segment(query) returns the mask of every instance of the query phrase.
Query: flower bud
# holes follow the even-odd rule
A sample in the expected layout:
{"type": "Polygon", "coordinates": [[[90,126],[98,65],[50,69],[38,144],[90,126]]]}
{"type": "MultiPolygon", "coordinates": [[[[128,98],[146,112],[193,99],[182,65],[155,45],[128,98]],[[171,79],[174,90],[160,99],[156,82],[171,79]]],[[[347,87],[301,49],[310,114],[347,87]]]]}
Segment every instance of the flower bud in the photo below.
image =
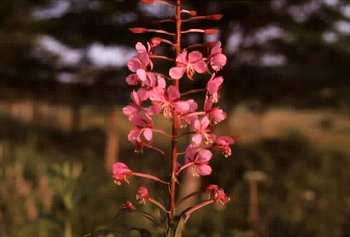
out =
{"type": "Polygon", "coordinates": [[[143,186],[140,186],[137,191],[136,195],[136,199],[141,203],[146,203],[146,201],[148,201],[150,197],[149,192],[147,188],[143,186]]]}
{"type": "Polygon", "coordinates": [[[220,20],[224,17],[223,16],[222,14],[212,14],[214,15],[209,15],[207,18],[210,20],[217,20],[215,21],[220,20]]]}
{"type": "Polygon", "coordinates": [[[142,3],[147,4],[152,4],[156,2],[156,0],[141,0],[142,3]]]}
{"type": "Polygon", "coordinates": [[[139,27],[135,27],[133,28],[129,28],[130,31],[135,34],[140,34],[148,32],[149,31],[145,28],[139,27]]]}
{"type": "Polygon", "coordinates": [[[155,37],[151,39],[151,46],[154,47],[155,47],[161,44],[162,42],[162,38],[158,37],[155,37]]]}
{"type": "Polygon", "coordinates": [[[208,29],[204,29],[204,33],[210,35],[218,34],[219,32],[219,30],[214,28],[210,28],[208,29]]]}
{"type": "Polygon", "coordinates": [[[114,183],[118,184],[116,185],[120,185],[124,182],[128,182],[127,179],[128,177],[132,175],[132,171],[129,169],[127,165],[121,162],[116,162],[118,163],[114,163],[112,167],[112,176],[114,180],[114,183]]]}
{"type": "Polygon", "coordinates": [[[121,208],[124,210],[131,211],[136,210],[136,208],[132,202],[128,201],[126,202],[123,204],[122,204],[121,208]]]}
{"type": "Polygon", "coordinates": [[[197,11],[193,10],[190,10],[189,13],[191,16],[197,16],[197,11]]]}
{"type": "Polygon", "coordinates": [[[213,185],[213,184],[207,187],[206,191],[209,192],[210,198],[210,199],[215,201],[217,203],[221,205],[223,205],[228,204],[226,203],[230,201],[230,199],[224,191],[224,190],[217,185],[213,185]]]}

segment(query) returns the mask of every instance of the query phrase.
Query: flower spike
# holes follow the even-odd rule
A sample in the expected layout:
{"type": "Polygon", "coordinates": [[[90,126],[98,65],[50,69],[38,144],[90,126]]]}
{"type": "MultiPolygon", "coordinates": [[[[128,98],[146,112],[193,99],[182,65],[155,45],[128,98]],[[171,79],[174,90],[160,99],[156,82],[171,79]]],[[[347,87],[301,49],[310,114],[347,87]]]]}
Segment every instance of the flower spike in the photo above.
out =
{"type": "MultiPolygon", "coordinates": [[[[145,43],[138,42],[135,47],[136,55],[129,60],[127,66],[131,73],[125,78],[128,85],[135,87],[130,95],[130,103],[123,108],[123,113],[128,119],[132,126],[127,138],[134,146],[136,152],[150,149],[157,152],[156,154],[166,157],[170,167],[166,180],[151,173],[135,172],[122,162],[114,163],[112,169],[112,177],[116,184],[128,183],[128,179],[133,176],[162,184],[169,195],[167,200],[158,201],[152,195],[152,191],[141,185],[136,192],[136,200],[143,204],[151,204],[157,207],[166,214],[167,222],[167,233],[171,235],[176,232],[176,236],[182,236],[175,228],[180,220],[185,224],[194,212],[213,204],[225,205],[230,199],[223,189],[216,185],[209,185],[206,189],[209,198],[187,209],[177,219],[177,207],[181,202],[177,202],[177,189],[181,182],[180,176],[186,171],[190,172],[195,176],[207,176],[214,172],[212,165],[215,160],[214,151],[218,151],[228,158],[232,153],[231,146],[235,141],[229,136],[215,135],[215,125],[227,119],[227,113],[219,106],[221,90],[225,80],[219,73],[227,63],[227,57],[224,53],[220,42],[199,43],[190,45],[183,49],[182,40],[190,33],[199,33],[208,35],[219,34],[218,29],[201,27],[197,28],[184,28],[185,23],[195,21],[218,21],[224,16],[220,14],[204,15],[199,15],[196,11],[184,9],[183,4],[184,0],[139,0],[143,4],[154,4],[159,3],[171,5],[171,9],[175,10],[175,18],[158,20],[157,23],[167,23],[175,24],[175,32],[168,31],[159,24],[155,28],[135,27],[129,29],[134,34],[154,33],[157,35],[145,43]],[[185,80],[195,80],[203,80],[204,88],[192,88],[187,91],[182,91],[180,84],[185,80]],[[166,126],[158,127],[157,117],[162,117],[170,122],[171,131],[167,131],[166,126]],[[184,151],[180,151],[179,140],[185,136],[189,136],[189,143],[184,151]],[[161,73],[157,65],[159,61],[165,64],[171,64],[165,75],[161,73]],[[156,143],[158,137],[169,143],[171,152],[156,143]],[[156,50],[158,46],[167,46],[174,50],[176,54],[167,54],[168,50],[156,50]],[[167,208],[161,203],[168,203],[167,208]],[[197,96],[202,97],[199,101],[197,96]],[[183,155],[183,160],[179,157],[183,155]]],[[[124,210],[135,210],[133,203],[128,202],[123,205],[124,210]]],[[[155,218],[145,215],[155,223],[155,218]]],[[[199,189],[194,194],[202,193],[199,189]]],[[[136,211],[142,213],[142,209],[136,211]]]]}

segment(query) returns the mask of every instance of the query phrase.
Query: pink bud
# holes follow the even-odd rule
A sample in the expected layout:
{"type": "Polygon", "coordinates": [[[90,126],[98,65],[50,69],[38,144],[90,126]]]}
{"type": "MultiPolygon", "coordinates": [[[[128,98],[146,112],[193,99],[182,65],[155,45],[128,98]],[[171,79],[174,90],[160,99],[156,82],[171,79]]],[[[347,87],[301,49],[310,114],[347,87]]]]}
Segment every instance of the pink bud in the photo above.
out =
{"type": "Polygon", "coordinates": [[[145,203],[150,197],[149,192],[147,188],[143,186],[140,186],[137,191],[136,195],[136,199],[141,203],[145,203]]]}
{"type": "Polygon", "coordinates": [[[141,0],[142,3],[147,4],[152,4],[156,2],[156,0],[141,0]]]}
{"type": "Polygon", "coordinates": [[[221,187],[220,189],[219,186],[215,185],[209,185],[206,190],[209,194],[210,195],[210,199],[214,200],[216,202],[221,205],[225,205],[230,199],[221,187]]]}
{"type": "Polygon", "coordinates": [[[130,31],[135,34],[139,34],[148,32],[149,31],[145,28],[139,27],[135,27],[133,28],[129,28],[130,31]]]}
{"type": "Polygon", "coordinates": [[[122,204],[121,208],[124,210],[131,211],[136,210],[136,208],[132,202],[128,201],[126,202],[123,204],[122,204]]]}
{"type": "Polygon", "coordinates": [[[212,14],[214,15],[209,15],[208,18],[210,20],[220,20],[224,17],[223,16],[222,14],[212,14]]]}
{"type": "Polygon", "coordinates": [[[209,35],[218,34],[219,32],[219,30],[214,28],[209,28],[211,29],[204,29],[204,33],[209,35]]]}
{"type": "Polygon", "coordinates": [[[117,185],[121,185],[123,182],[127,182],[127,178],[132,175],[132,172],[125,163],[119,162],[115,163],[114,163],[112,167],[112,176],[114,180],[114,181],[117,185]]]}
{"type": "Polygon", "coordinates": [[[152,47],[155,47],[161,44],[162,42],[162,38],[158,37],[155,37],[151,39],[151,43],[152,47]]]}

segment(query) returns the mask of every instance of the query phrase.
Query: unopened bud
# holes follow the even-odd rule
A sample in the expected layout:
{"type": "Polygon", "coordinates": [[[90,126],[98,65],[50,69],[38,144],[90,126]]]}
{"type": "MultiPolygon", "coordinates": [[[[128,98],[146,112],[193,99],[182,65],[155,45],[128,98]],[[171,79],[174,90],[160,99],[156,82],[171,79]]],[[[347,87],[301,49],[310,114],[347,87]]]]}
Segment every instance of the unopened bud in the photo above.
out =
{"type": "Polygon", "coordinates": [[[147,4],[152,4],[156,2],[156,0],[141,0],[142,3],[147,4]]]}
{"type": "Polygon", "coordinates": [[[210,20],[220,20],[224,17],[223,16],[222,14],[212,14],[214,15],[209,15],[208,18],[210,20]]]}
{"type": "Polygon", "coordinates": [[[189,13],[191,16],[197,16],[197,11],[193,10],[190,10],[189,13]]]}
{"type": "Polygon", "coordinates": [[[148,32],[149,31],[145,28],[137,27],[133,27],[135,28],[129,28],[129,29],[132,33],[139,34],[148,32]]]}
{"type": "Polygon", "coordinates": [[[211,29],[206,29],[205,28],[204,33],[210,35],[218,34],[219,32],[219,30],[214,28],[209,28],[211,29]]]}
{"type": "Polygon", "coordinates": [[[155,37],[151,39],[151,46],[154,47],[155,47],[161,44],[162,42],[162,38],[158,37],[155,37]]]}

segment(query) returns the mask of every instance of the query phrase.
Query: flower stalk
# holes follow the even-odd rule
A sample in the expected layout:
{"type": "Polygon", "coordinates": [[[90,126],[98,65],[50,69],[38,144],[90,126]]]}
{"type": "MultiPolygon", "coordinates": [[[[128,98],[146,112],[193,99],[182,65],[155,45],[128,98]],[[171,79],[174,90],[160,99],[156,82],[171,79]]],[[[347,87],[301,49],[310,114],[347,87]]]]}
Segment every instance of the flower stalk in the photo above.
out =
{"type": "MultiPolygon", "coordinates": [[[[206,20],[220,20],[223,15],[217,14],[206,16],[199,16],[195,10],[188,10],[183,7],[184,0],[167,1],[163,0],[140,0],[144,4],[166,3],[175,7],[174,19],[159,20],[160,23],[175,23],[176,32],[171,32],[161,29],[153,29],[141,27],[130,28],[131,33],[140,34],[150,32],[172,37],[169,39],[164,39],[160,37],[154,37],[145,44],[138,42],[136,46],[136,54],[128,63],[128,68],[132,73],[126,78],[127,84],[137,88],[131,92],[131,103],[123,108],[123,112],[134,127],[128,134],[128,140],[136,147],[135,151],[150,149],[156,151],[161,155],[167,157],[169,170],[168,178],[161,178],[156,175],[132,171],[125,163],[118,162],[113,165],[113,180],[117,184],[129,183],[129,177],[135,176],[166,185],[168,194],[168,198],[162,202],[150,196],[148,189],[142,186],[137,190],[136,199],[142,204],[150,203],[164,212],[167,227],[166,232],[166,237],[181,237],[186,223],[195,212],[211,204],[217,203],[223,205],[228,202],[229,198],[223,190],[216,185],[209,185],[205,191],[209,194],[209,198],[189,208],[184,213],[178,213],[177,208],[185,199],[177,200],[177,187],[182,184],[180,177],[186,169],[191,168],[190,171],[197,177],[210,175],[212,171],[213,150],[219,151],[226,157],[231,155],[231,145],[235,142],[230,136],[219,136],[213,133],[214,126],[226,119],[226,113],[217,105],[220,100],[220,90],[224,81],[223,77],[217,75],[227,63],[227,57],[223,54],[220,42],[212,42],[182,46],[182,39],[189,33],[217,34],[218,30],[214,28],[204,29],[183,29],[188,22],[206,20]],[[206,87],[181,92],[181,81],[188,79],[190,82],[196,80],[198,73],[207,78],[206,87]],[[171,134],[156,126],[152,118],[156,116],[162,116],[171,123],[171,134]],[[162,136],[169,139],[170,145],[169,154],[154,144],[154,136],[162,136]],[[163,60],[173,64],[167,75],[158,72],[153,60],[163,60]],[[160,53],[155,53],[155,48],[163,43],[175,51],[173,56],[164,55],[160,53]],[[189,137],[189,143],[184,151],[179,151],[179,139],[185,136],[189,137]],[[200,102],[196,101],[197,97],[190,97],[196,94],[203,96],[200,102]]],[[[196,191],[184,199],[200,194],[200,191],[196,191]]],[[[131,210],[136,209],[130,203],[126,207],[131,210]]]]}

